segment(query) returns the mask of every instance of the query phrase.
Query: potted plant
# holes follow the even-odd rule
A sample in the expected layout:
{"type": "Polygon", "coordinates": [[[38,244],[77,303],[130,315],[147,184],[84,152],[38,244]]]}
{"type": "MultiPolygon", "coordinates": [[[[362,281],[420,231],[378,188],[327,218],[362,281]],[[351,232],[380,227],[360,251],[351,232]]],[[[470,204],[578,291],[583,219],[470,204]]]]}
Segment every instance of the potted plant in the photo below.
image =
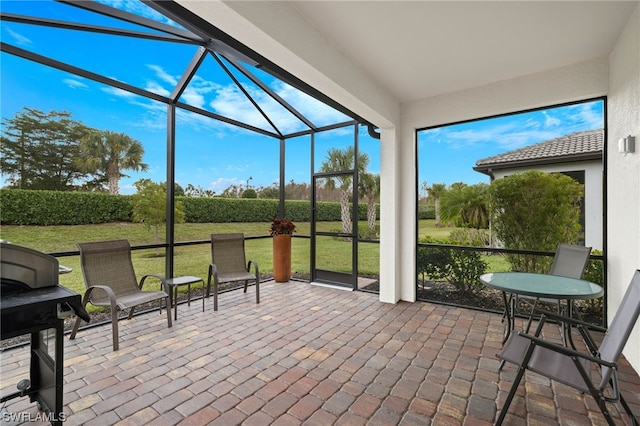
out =
{"type": "Polygon", "coordinates": [[[292,221],[285,219],[273,219],[271,225],[270,234],[273,238],[273,274],[276,282],[288,282],[291,276],[291,237],[295,229],[295,225],[292,221]]]}

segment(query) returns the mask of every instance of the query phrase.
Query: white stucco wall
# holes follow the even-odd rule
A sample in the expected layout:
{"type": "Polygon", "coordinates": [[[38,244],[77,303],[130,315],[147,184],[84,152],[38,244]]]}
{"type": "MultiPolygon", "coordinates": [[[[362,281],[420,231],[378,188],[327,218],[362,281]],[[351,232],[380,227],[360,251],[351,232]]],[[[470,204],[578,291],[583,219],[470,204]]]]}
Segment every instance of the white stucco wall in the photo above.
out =
{"type": "MultiPolygon", "coordinates": [[[[599,161],[550,164],[530,167],[526,167],[527,170],[536,170],[547,173],[556,173],[574,171],[585,171],[585,180],[584,184],[585,190],[585,246],[591,247],[595,250],[603,251],[603,163],[599,161]]],[[[497,179],[516,173],[523,171],[523,169],[505,169],[503,170],[494,170],[493,176],[497,179]]]]}
{"type": "MultiPolygon", "coordinates": [[[[608,316],[611,320],[635,270],[640,268],[640,97],[640,2],[629,20],[610,56],[610,68],[608,106],[608,137],[607,176],[608,188],[607,219],[608,288],[608,316]],[[618,139],[630,135],[636,136],[636,152],[625,156],[618,152],[618,139]]],[[[637,324],[623,353],[637,371],[640,372],[640,324],[637,324]]]]}

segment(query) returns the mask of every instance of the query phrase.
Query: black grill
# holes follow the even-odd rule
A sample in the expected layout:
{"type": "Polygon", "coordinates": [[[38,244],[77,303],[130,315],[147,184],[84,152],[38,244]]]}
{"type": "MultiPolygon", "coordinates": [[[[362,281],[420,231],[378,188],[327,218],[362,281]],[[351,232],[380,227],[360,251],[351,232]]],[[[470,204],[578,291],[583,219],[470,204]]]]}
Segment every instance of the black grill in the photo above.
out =
{"type": "Polygon", "coordinates": [[[64,318],[74,313],[88,321],[89,317],[81,305],[80,295],[58,285],[58,261],[50,256],[24,248],[3,243],[0,255],[1,263],[2,287],[0,293],[0,336],[2,340],[30,334],[30,365],[29,378],[21,381],[18,385],[18,391],[0,398],[1,404],[16,397],[29,397],[31,402],[36,402],[52,425],[61,425],[64,420],[63,405],[63,342],[64,318]],[[55,277],[50,271],[56,271],[55,277]],[[47,264],[47,258],[51,264],[47,264]],[[47,285],[46,279],[50,280],[47,285]]]}

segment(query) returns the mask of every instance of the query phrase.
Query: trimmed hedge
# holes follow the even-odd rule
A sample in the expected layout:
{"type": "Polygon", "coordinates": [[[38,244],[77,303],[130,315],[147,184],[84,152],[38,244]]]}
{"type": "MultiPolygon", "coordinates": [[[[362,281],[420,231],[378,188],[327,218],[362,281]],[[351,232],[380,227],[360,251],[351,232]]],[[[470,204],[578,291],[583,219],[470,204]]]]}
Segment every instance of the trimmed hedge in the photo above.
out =
{"type": "MultiPolygon", "coordinates": [[[[0,223],[8,225],[66,225],[117,222],[132,222],[133,212],[130,195],[111,195],[100,193],[2,189],[0,193],[1,216],[0,223]]],[[[186,215],[185,220],[192,223],[267,222],[278,216],[278,200],[270,199],[255,199],[176,197],[183,204],[186,215]]],[[[311,218],[311,202],[302,200],[285,200],[286,218],[295,222],[309,222],[311,218]]],[[[335,202],[320,202],[317,206],[317,221],[340,221],[340,204],[335,202]]],[[[359,205],[359,220],[366,220],[366,205],[359,205]]]]}
{"type": "Polygon", "coordinates": [[[427,206],[419,205],[418,208],[418,219],[421,220],[434,220],[435,218],[435,208],[432,206],[427,206]]]}
{"type": "Polygon", "coordinates": [[[1,213],[0,218],[1,224],[14,225],[63,225],[92,224],[121,221],[126,222],[132,222],[132,208],[130,196],[96,193],[36,190],[0,190],[0,197],[1,213]]]}

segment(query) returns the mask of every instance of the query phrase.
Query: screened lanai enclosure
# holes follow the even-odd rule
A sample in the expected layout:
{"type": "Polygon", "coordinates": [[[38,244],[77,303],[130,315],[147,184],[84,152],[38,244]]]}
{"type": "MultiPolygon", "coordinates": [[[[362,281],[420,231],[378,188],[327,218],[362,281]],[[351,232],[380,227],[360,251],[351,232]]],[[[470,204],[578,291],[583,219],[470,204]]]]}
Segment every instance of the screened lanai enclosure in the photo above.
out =
{"type": "MultiPolygon", "coordinates": [[[[50,116],[139,141],[144,153],[138,164],[119,170],[119,197],[136,197],[139,184],[150,181],[164,184],[162,225],[145,229],[128,221],[94,222],[62,229],[54,226],[12,231],[16,244],[30,237],[30,248],[53,254],[75,271],[60,280],[74,280],[82,288],[76,242],[122,238],[130,239],[141,274],[163,271],[166,276],[203,275],[210,260],[210,233],[244,232],[249,256],[258,255],[262,272],[270,271],[272,251],[268,223],[271,218],[295,218],[297,229],[293,239],[292,268],[294,278],[346,288],[378,292],[380,262],[378,213],[380,205],[380,139],[375,126],[286,70],[286,64],[277,64],[222,32],[211,23],[171,1],[6,1],[0,2],[2,25],[2,108],[4,132],[12,120],[47,120],[50,116]],[[250,208],[247,204],[221,203],[226,216],[223,221],[213,207],[192,200],[210,198],[239,199],[252,192],[257,198],[250,208]],[[185,219],[180,210],[188,197],[191,217],[199,213],[199,219],[185,219]],[[251,219],[256,211],[262,214],[261,222],[251,219]]],[[[425,192],[437,185],[445,172],[461,181],[460,168],[477,175],[468,164],[456,169],[453,160],[469,157],[472,165],[483,156],[467,147],[447,157],[424,140],[426,129],[417,129],[416,134],[416,185],[416,191],[415,284],[417,299],[499,311],[501,300],[482,286],[477,278],[484,269],[499,270],[511,268],[504,255],[510,251],[484,244],[481,237],[468,242],[451,241],[456,227],[437,226],[433,195],[425,192]],[[452,273],[450,265],[459,265],[452,273]]],[[[593,253],[593,275],[603,280],[603,256],[593,253]]],[[[21,189],[20,183],[3,169],[2,188],[21,189]]],[[[78,192],[96,190],[78,176],[73,185],[78,192]]],[[[598,314],[597,322],[602,322],[604,303],[586,307],[598,314]]],[[[69,163],[68,155],[60,149],[50,156],[69,163]]],[[[531,254],[550,260],[554,253],[544,251],[531,254]]],[[[492,154],[501,154],[499,144],[494,143],[492,154]]],[[[430,130],[437,135],[446,124],[430,130]]],[[[579,103],[604,105],[601,100],[579,103]]],[[[93,204],[86,203],[75,208],[84,209],[93,204]]],[[[21,139],[14,125],[15,140],[21,139]]]]}
{"type": "MultiPolygon", "coordinates": [[[[145,164],[128,175],[121,173],[120,193],[131,194],[140,178],[166,183],[166,228],[164,240],[144,247],[165,249],[164,267],[167,277],[185,272],[175,269],[176,256],[186,256],[185,247],[208,244],[208,233],[216,232],[215,226],[196,237],[179,226],[176,217],[176,189],[187,186],[208,195],[270,187],[279,201],[274,217],[287,218],[288,187],[304,186],[307,192],[296,201],[307,204],[309,225],[296,234],[311,280],[358,289],[359,253],[358,225],[364,172],[374,172],[379,163],[379,139],[374,126],[278,66],[175,3],[164,1],[104,1],[2,1],[2,68],[19,72],[3,73],[3,87],[12,87],[13,99],[3,101],[3,119],[11,112],[62,110],[85,125],[127,135],[143,144],[145,164]],[[328,227],[321,222],[322,202],[335,200],[336,187],[348,201],[348,213],[341,226],[328,227]],[[346,247],[338,257],[318,256],[336,240],[346,247]],[[333,161],[335,152],[346,154],[350,161],[333,161]]],[[[367,243],[366,256],[373,256],[377,268],[378,246],[373,236],[367,243]]],[[[53,250],[58,257],[74,256],[78,253],[71,248],[53,250]]],[[[245,231],[249,238],[268,238],[268,228],[261,232],[245,231]]],[[[127,229],[115,236],[127,237],[127,229]]]]}

